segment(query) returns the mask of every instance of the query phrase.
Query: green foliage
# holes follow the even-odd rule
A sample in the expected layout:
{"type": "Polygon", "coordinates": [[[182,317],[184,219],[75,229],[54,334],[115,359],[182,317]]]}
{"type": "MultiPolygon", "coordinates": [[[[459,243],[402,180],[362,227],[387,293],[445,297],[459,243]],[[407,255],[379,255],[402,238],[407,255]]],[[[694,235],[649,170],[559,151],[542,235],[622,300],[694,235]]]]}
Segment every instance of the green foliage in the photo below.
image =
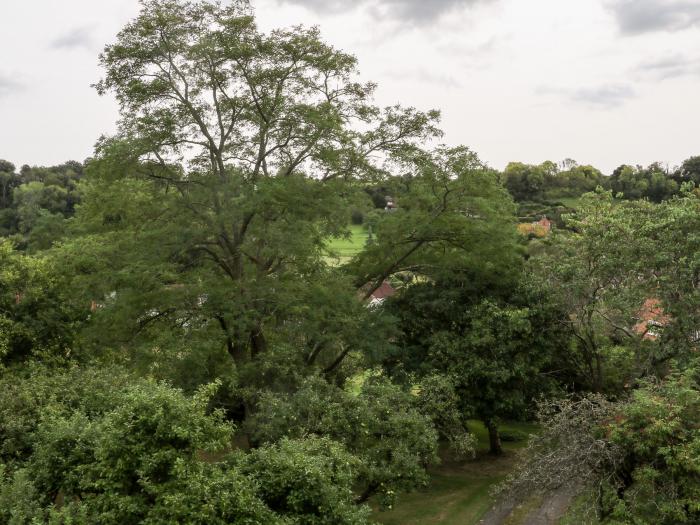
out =
{"type": "Polygon", "coordinates": [[[547,356],[534,356],[531,352],[532,327],[528,318],[528,310],[505,308],[487,302],[465,312],[466,321],[464,331],[455,333],[437,333],[432,340],[430,353],[435,367],[448,373],[456,380],[465,408],[480,419],[487,420],[496,417],[513,417],[522,414],[539,383],[537,373],[541,365],[537,360],[547,356]]]}
{"type": "Polygon", "coordinates": [[[445,375],[435,374],[421,379],[417,398],[417,402],[420,412],[431,417],[434,425],[442,438],[447,440],[454,455],[458,458],[473,456],[474,452],[474,437],[466,429],[465,415],[460,409],[460,400],[455,387],[455,382],[445,375]]]}
{"type": "Polygon", "coordinates": [[[121,104],[120,136],[102,140],[88,169],[83,202],[75,222],[75,238],[61,247],[65,262],[75,268],[76,284],[85,298],[102,304],[89,339],[96,349],[123,344],[150,368],[153,348],[192,355],[206,348],[209,356],[225,350],[234,362],[241,388],[258,388],[262,378],[254,370],[272,371],[276,363],[296,364],[293,377],[320,370],[332,374],[365,351],[372,336],[381,341],[386,331],[376,331],[355,297],[356,287],[327,264],[327,239],[343,235],[363,181],[388,176],[387,169],[418,149],[419,143],[440,134],[435,125],[439,114],[395,107],[380,109],[372,104],[373,85],[358,83],[356,59],[323,43],[316,28],[261,32],[244,1],[225,5],[204,1],[147,0],[138,18],[126,25],[113,44],[107,46],[100,60],[106,73],[97,90],[114,93],[121,104]]]}
{"type": "Polygon", "coordinates": [[[700,156],[694,156],[684,161],[679,169],[677,170],[676,177],[681,185],[687,182],[692,182],[695,187],[700,186],[700,156]]]}
{"type": "Polygon", "coordinates": [[[58,358],[67,356],[70,352],[76,326],[82,316],[80,311],[73,308],[66,300],[63,287],[66,276],[56,267],[55,262],[47,257],[31,257],[15,250],[9,241],[0,239],[0,365],[23,361],[30,357],[58,358]]]}
{"type": "Polygon", "coordinates": [[[435,279],[456,273],[470,273],[472,278],[487,286],[504,279],[505,268],[518,265],[512,201],[498,182],[497,175],[483,165],[475,154],[466,148],[456,148],[439,148],[433,152],[416,155],[404,164],[408,174],[396,181],[399,208],[377,222],[374,241],[354,260],[349,269],[356,278],[356,285],[361,286],[369,282],[376,287],[393,275],[409,271],[419,276],[435,279]]]}
{"type": "Polygon", "coordinates": [[[608,187],[617,195],[629,200],[647,199],[653,202],[660,202],[677,194],[680,186],[660,164],[656,163],[646,168],[628,166],[624,165],[617,168],[607,182],[608,187]]]}
{"type": "Polygon", "coordinates": [[[607,501],[609,507],[603,511],[611,514],[610,521],[617,523],[664,524],[696,523],[700,518],[700,482],[697,477],[700,470],[700,430],[696,427],[700,416],[700,390],[693,373],[687,373],[656,384],[652,382],[634,392],[630,401],[623,405],[613,421],[606,428],[607,438],[623,451],[624,458],[616,472],[607,501]]]}
{"type": "Polygon", "coordinates": [[[369,508],[363,505],[355,505],[352,489],[356,481],[359,461],[345,450],[344,446],[327,438],[310,437],[306,439],[283,439],[278,443],[266,445],[251,452],[243,461],[243,471],[258,482],[260,496],[272,510],[283,516],[291,516],[291,522],[300,524],[355,525],[367,523],[369,508]]]}
{"type": "Polygon", "coordinates": [[[569,314],[563,320],[573,336],[574,352],[570,365],[575,367],[576,382],[585,387],[600,391],[619,391],[637,377],[652,373],[661,373],[671,360],[689,361],[696,340],[695,331],[700,323],[698,316],[698,296],[694,278],[697,268],[698,237],[695,233],[700,217],[700,200],[691,192],[655,205],[646,201],[627,201],[615,199],[609,191],[584,196],[576,214],[566,219],[572,233],[556,233],[544,249],[530,260],[528,271],[536,286],[548,291],[552,304],[569,314]],[[659,323],[658,336],[648,337],[648,322],[659,323]],[[649,305],[658,305],[650,314],[649,305]]]}
{"type": "Polygon", "coordinates": [[[685,368],[693,360],[697,341],[696,329],[700,324],[699,310],[700,296],[697,286],[697,273],[700,269],[700,237],[697,233],[700,222],[700,198],[687,186],[678,197],[667,200],[656,206],[648,205],[632,219],[634,223],[635,242],[639,249],[628,262],[653,290],[654,295],[648,295],[659,299],[663,312],[660,346],[651,364],[664,364],[674,359],[685,368]]]}
{"type": "MultiPolygon", "coordinates": [[[[602,488],[598,508],[611,521],[666,524],[698,522],[698,387],[689,373],[659,382],[639,380],[694,366],[700,322],[700,210],[698,157],[690,158],[673,174],[656,163],[647,168],[622,166],[607,180],[592,166],[511,163],[502,175],[488,168],[469,148],[437,146],[439,113],[399,107],[380,108],[373,103],[374,84],[360,82],[356,58],[324,43],[317,28],[259,31],[248,1],[141,0],[141,12],[99,56],[105,75],[96,90],[114,95],[121,106],[116,136],[102,138],[86,167],[74,161],[48,168],[0,165],[0,523],[364,524],[369,520],[368,500],[391,507],[398,493],[425,486],[442,437],[458,457],[474,453],[476,438],[467,431],[467,417],[481,420],[492,452],[502,452],[497,425],[506,418],[528,419],[537,396],[567,389],[614,393],[623,400],[614,404],[600,396],[557,402],[539,449],[553,480],[562,483],[568,468],[602,488]],[[515,200],[524,214],[550,215],[564,229],[528,247],[516,234],[515,200]],[[365,301],[388,280],[401,286],[381,308],[366,308],[365,301]],[[659,306],[654,336],[650,338],[639,308],[651,300],[659,306]],[[352,377],[363,379],[354,392],[346,386],[352,377]],[[253,450],[233,450],[238,442],[253,450]]],[[[516,431],[500,438],[520,442],[524,437],[516,431]]]]}
{"type": "Polygon", "coordinates": [[[364,222],[364,214],[359,210],[353,210],[351,214],[351,220],[352,224],[357,225],[362,225],[364,222]]]}
{"type": "Polygon", "coordinates": [[[700,436],[697,426],[700,409],[700,391],[695,370],[690,369],[685,372],[672,374],[664,380],[644,380],[629,396],[614,402],[597,395],[542,402],[540,406],[541,434],[532,437],[524,462],[504,489],[513,494],[528,494],[555,491],[573,487],[582,493],[590,514],[596,514],[600,524],[665,524],[697,523],[699,514],[700,483],[698,479],[700,436]]]}
{"type": "Polygon", "coordinates": [[[19,174],[14,173],[14,165],[0,160],[0,236],[10,236],[20,248],[35,251],[45,250],[61,239],[65,232],[65,219],[72,216],[76,205],[80,200],[77,185],[83,174],[83,166],[76,162],[68,162],[62,165],[47,168],[23,166],[19,174]]]}
{"type": "Polygon", "coordinates": [[[530,260],[529,271],[536,285],[548,291],[551,301],[568,314],[563,321],[573,336],[575,353],[570,365],[576,368],[576,381],[590,389],[602,391],[606,384],[612,389],[619,389],[630,377],[615,385],[606,382],[608,363],[607,351],[622,343],[629,346],[635,353],[638,366],[642,366],[649,345],[644,343],[642,334],[634,331],[635,317],[647,298],[654,296],[653,283],[640,276],[650,268],[643,268],[644,262],[643,252],[647,249],[648,240],[644,240],[637,234],[640,223],[651,209],[649,203],[639,202],[620,203],[609,193],[588,194],[582,201],[577,214],[568,218],[567,225],[575,231],[571,234],[562,233],[554,235],[547,250],[530,260]]]}
{"type": "Polygon", "coordinates": [[[528,203],[552,201],[573,197],[577,197],[587,192],[593,191],[596,187],[602,184],[604,179],[600,171],[591,166],[581,166],[573,162],[563,163],[563,170],[549,160],[539,165],[529,165],[517,162],[510,163],[503,172],[504,184],[515,200],[520,203],[528,203]]]}
{"type": "Polygon", "coordinates": [[[300,438],[309,435],[325,436],[344,444],[350,452],[360,460],[357,483],[361,486],[359,499],[363,501],[378,492],[385,504],[390,504],[397,492],[418,487],[427,481],[425,467],[437,460],[437,434],[430,419],[417,410],[415,397],[383,379],[368,379],[357,397],[319,379],[308,379],[297,393],[285,396],[271,393],[262,395],[252,424],[258,441],[273,443],[285,437],[300,438]]]}
{"type": "Polygon", "coordinates": [[[29,523],[43,515],[43,508],[39,494],[26,471],[19,471],[12,475],[7,471],[4,464],[0,463],[0,522],[9,525],[19,525],[29,523]]]}
{"type": "MultiPolygon", "coordinates": [[[[398,300],[389,304],[390,311],[400,317],[402,333],[396,352],[383,360],[384,366],[396,378],[409,378],[414,374],[428,377],[437,372],[448,377],[456,389],[462,418],[475,417],[491,423],[493,432],[498,418],[528,419],[532,399],[541,393],[549,391],[555,384],[543,373],[552,368],[566,351],[566,334],[562,334],[558,323],[553,323],[561,313],[549,307],[546,297],[538,297],[535,291],[523,290],[509,297],[510,304],[504,300],[482,299],[485,291],[469,289],[473,284],[447,281],[413,286],[398,300]],[[517,302],[525,299],[532,307],[519,307],[517,302]]],[[[494,453],[499,452],[499,446],[494,440],[494,453]]]]}
{"type": "Polygon", "coordinates": [[[353,491],[361,466],[359,460],[349,454],[341,444],[325,439],[282,441],[247,454],[239,452],[220,463],[207,458],[220,457],[231,448],[232,427],[223,421],[220,412],[209,413],[208,407],[217,385],[202,389],[191,398],[164,384],[135,380],[117,369],[71,369],[63,372],[37,368],[22,378],[17,374],[4,379],[0,404],[0,443],[3,453],[0,464],[0,502],[4,502],[0,515],[3,523],[47,522],[66,523],[223,523],[366,523],[368,508],[356,505],[353,491]]]}
{"type": "Polygon", "coordinates": [[[131,380],[126,371],[117,367],[83,368],[76,366],[66,369],[54,369],[38,365],[34,365],[20,370],[16,369],[8,370],[0,379],[0,461],[13,468],[25,463],[33,453],[36,431],[43,412],[50,407],[53,411],[60,410],[67,416],[78,410],[89,416],[101,414],[109,407],[116,392],[125,387],[131,380]]]}
{"type": "MultiPolygon", "coordinates": [[[[105,391],[102,402],[70,409],[71,396],[65,401],[53,397],[39,413],[39,423],[31,437],[31,455],[15,469],[13,477],[3,490],[8,495],[24,490],[25,496],[7,508],[11,516],[18,516],[31,510],[41,520],[52,501],[58,504],[49,513],[62,523],[71,516],[84,516],[82,523],[169,523],[176,522],[203,523],[276,523],[272,514],[257,497],[255,484],[239,473],[201,462],[198,458],[202,452],[222,450],[229,445],[233,429],[221,420],[220,414],[207,415],[207,399],[210,394],[203,391],[192,399],[162,384],[139,382],[105,391]]],[[[89,374],[83,388],[97,386],[89,374]]],[[[103,373],[98,380],[110,384],[103,373]]],[[[83,391],[81,401],[90,395],[83,391]]],[[[77,378],[73,372],[65,377],[77,378]]]]}

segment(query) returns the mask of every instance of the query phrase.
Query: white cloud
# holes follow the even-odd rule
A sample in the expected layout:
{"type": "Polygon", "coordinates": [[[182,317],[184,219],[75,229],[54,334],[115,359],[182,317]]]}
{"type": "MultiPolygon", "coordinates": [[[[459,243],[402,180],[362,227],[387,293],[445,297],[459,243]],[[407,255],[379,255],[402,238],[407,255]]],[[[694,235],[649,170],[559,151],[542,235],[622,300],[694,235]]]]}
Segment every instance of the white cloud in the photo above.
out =
{"type": "Polygon", "coordinates": [[[614,108],[620,106],[630,99],[636,97],[636,92],[630,85],[620,84],[607,84],[593,87],[576,89],[569,92],[571,100],[595,107],[600,108],[614,108]]]}
{"type": "Polygon", "coordinates": [[[636,71],[643,74],[644,77],[649,77],[656,80],[663,80],[676,78],[691,75],[700,75],[700,58],[692,58],[679,54],[673,54],[658,59],[642,62],[637,66],[636,71]]]}
{"type": "Polygon", "coordinates": [[[77,27],[61,35],[50,42],[50,47],[54,49],[68,49],[83,48],[89,50],[95,47],[92,32],[89,27],[77,27]]]}
{"type": "Polygon", "coordinates": [[[634,35],[655,31],[675,31],[685,29],[700,24],[700,2],[696,0],[611,0],[608,4],[614,15],[622,33],[634,35]]]}
{"type": "Polygon", "coordinates": [[[348,11],[364,6],[372,8],[378,17],[384,16],[417,24],[421,24],[431,22],[443,15],[457,9],[463,8],[476,3],[481,0],[358,0],[354,1],[342,0],[279,0],[283,2],[300,5],[321,13],[348,11]]]}
{"type": "Polygon", "coordinates": [[[552,95],[562,97],[568,101],[591,108],[600,109],[614,109],[619,107],[629,100],[636,96],[636,91],[630,85],[624,84],[603,84],[594,86],[570,88],[539,87],[535,90],[536,94],[544,96],[552,95]]]}
{"type": "Polygon", "coordinates": [[[0,98],[8,96],[12,94],[20,91],[24,89],[24,84],[20,82],[16,79],[9,75],[4,74],[0,72],[0,98]]]}
{"type": "MultiPolygon", "coordinates": [[[[358,57],[362,80],[378,82],[377,101],[379,105],[403,104],[421,109],[441,109],[446,143],[468,145],[493,167],[502,168],[510,161],[536,162],[571,157],[609,172],[623,162],[647,164],[656,160],[677,164],[700,151],[696,137],[700,136],[700,81],[699,66],[700,30],[693,29],[700,0],[590,0],[583,2],[544,0],[252,0],[262,30],[298,25],[319,25],[325,41],[358,57]]],[[[99,97],[90,86],[102,76],[96,55],[139,10],[139,0],[33,0],[29,2],[3,2],[0,50],[1,155],[18,164],[55,164],[69,158],[82,159],[91,154],[94,143],[101,134],[113,132],[118,106],[111,97],[99,97]],[[38,96],[43,89],[51,96],[38,96]]]]}

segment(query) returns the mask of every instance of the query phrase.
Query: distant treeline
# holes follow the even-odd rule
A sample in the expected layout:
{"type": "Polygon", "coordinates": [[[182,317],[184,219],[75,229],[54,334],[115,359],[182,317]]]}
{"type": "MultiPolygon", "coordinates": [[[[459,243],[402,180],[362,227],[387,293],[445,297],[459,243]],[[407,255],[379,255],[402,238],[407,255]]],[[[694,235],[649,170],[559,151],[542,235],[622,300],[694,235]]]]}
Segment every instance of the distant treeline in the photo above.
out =
{"type": "MultiPolygon", "coordinates": [[[[546,161],[538,165],[515,162],[508,164],[501,176],[503,184],[519,206],[519,214],[522,220],[529,220],[534,217],[547,216],[560,223],[562,214],[572,211],[571,201],[600,186],[627,200],[645,199],[658,203],[678,194],[683,184],[688,182],[700,187],[700,155],[685,160],[679,167],[669,169],[658,162],[645,167],[641,166],[621,165],[610,175],[605,175],[597,168],[568,159],[560,163],[546,161]]],[[[80,199],[78,183],[84,175],[85,165],[74,160],[59,165],[46,167],[24,165],[17,171],[13,163],[0,159],[0,236],[12,238],[18,248],[31,251],[49,248],[54,241],[63,235],[66,219],[72,216],[80,199]]],[[[389,184],[365,189],[375,209],[383,209],[394,190],[389,184]]],[[[366,210],[356,210],[356,216],[363,217],[366,210]]]]}
{"type": "Polygon", "coordinates": [[[77,188],[77,183],[83,176],[84,164],[74,161],[69,161],[57,166],[47,167],[32,167],[23,165],[17,173],[14,164],[0,159],[0,236],[11,237],[20,249],[38,250],[50,247],[51,243],[62,235],[65,219],[73,215],[80,198],[77,188]]]}
{"type": "Polygon", "coordinates": [[[686,182],[700,184],[700,155],[685,160],[681,166],[671,170],[658,163],[653,163],[647,167],[626,165],[621,165],[609,176],[604,175],[595,167],[588,165],[578,165],[575,161],[567,160],[559,164],[547,161],[539,165],[532,165],[515,162],[509,164],[504,171],[503,182],[510,193],[517,202],[544,202],[577,197],[600,186],[610,190],[628,200],[646,199],[657,203],[679,193],[682,184],[686,182]]]}
{"type": "Polygon", "coordinates": [[[521,221],[528,222],[546,216],[554,221],[560,227],[564,226],[563,216],[575,209],[577,200],[584,194],[601,187],[626,200],[640,200],[645,199],[657,203],[679,194],[683,184],[690,182],[696,186],[700,185],[700,156],[695,156],[686,160],[678,167],[670,169],[657,162],[645,167],[641,166],[621,165],[610,175],[605,175],[595,167],[588,165],[580,165],[572,160],[568,159],[559,164],[549,161],[536,165],[513,162],[506,167],[502,175],[502,182],[518,205],[518,214],[521,221]]]}

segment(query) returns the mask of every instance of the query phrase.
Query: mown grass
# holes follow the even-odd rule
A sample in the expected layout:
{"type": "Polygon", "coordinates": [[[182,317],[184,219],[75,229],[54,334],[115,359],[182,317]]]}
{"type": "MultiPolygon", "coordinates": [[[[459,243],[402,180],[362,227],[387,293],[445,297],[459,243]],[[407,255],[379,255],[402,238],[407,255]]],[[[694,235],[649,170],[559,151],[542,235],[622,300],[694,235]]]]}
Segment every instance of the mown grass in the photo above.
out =
{"type": "Polygon", "coordinates": [[[348,227],[350,234],[348,238],[335,238],[328,241],[327,248],[329,253],[333,259],[337,259],[338,263],[341,264],[347,261],[362,251],[367,242],[368,236],[367,230],[362,225],[352,225],[348,227]]]}
{"type": "MultiPolygon", "coordinates": [[[[478,440],[476,459],[458,462],[446,458],[441,465],[431,469],[431,483],[425,490],[399,496],[394,509],[387,511],[375,510],[374,519],[383,525],[416,525],[421,524],[466,525],[476,524],[494,502],[490,493],[491,489],[505,478],[513,469],[517,460],[517,451],[525,445],[526,441],[510,442],[504,443],[505,455],[499,458],[488,456],[488,433],[481,422],[471,421],[470,430],[478,440]]],[[[537,430],[536,425],[524,423],[511,423],[502,425],[503,430],[518,431],[530,434],[537,430]]]]}
{"type": "Polygon", "coordinates": [[[557,201],[562,203],[562,204],[568,208],[575,209],[576,209],[580,206],[581,202],[581,197],[564,197],[562,198],[556,199],[557,201]]]}

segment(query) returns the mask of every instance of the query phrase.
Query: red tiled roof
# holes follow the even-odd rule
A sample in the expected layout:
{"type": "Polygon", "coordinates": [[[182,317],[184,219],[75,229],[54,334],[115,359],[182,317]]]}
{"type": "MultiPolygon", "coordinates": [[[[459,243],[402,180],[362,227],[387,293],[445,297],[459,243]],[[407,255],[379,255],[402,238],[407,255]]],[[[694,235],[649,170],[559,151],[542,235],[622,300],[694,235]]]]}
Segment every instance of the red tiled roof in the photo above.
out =
{"type": "Polygon", "coordinates": [[[388,281],[384,281],[378,289],[374,291],[371,297],[375,299],[378,299],[382,300],[388,298],[392,296],[396,293],[396,290],[390,285],[388,281]]]}
{"type": "Polygon", "coordinates": [[[543,217],[541,220],[534,224],[537,224],[543,227],[547,232],[551,231],[552,222],[546,217],[543,217]]]}
{"type": "MultiPolygon", "coordinates": [[[[372,300],[377,300],[382,301],[387,298],[393,296],[397,291],[390,285],[388,281],[384,281],[367,299],[372,300]]],[[[370,281],[358,290],[358,298],[363,299],[367,293],[375,284],[371,282],[370,281]]]]}
{"type": "Polygon", "coordinates": [[[637,314],[639,321],[634,327],[636,333],[644,336],[644,339],[649,339],[653,340],[657,338],[656,332],[650,330],[650,326],[663,326],[670,321],[670,316],[664,313],[661,301],[655,298],[647,298],[637,314]]]}

